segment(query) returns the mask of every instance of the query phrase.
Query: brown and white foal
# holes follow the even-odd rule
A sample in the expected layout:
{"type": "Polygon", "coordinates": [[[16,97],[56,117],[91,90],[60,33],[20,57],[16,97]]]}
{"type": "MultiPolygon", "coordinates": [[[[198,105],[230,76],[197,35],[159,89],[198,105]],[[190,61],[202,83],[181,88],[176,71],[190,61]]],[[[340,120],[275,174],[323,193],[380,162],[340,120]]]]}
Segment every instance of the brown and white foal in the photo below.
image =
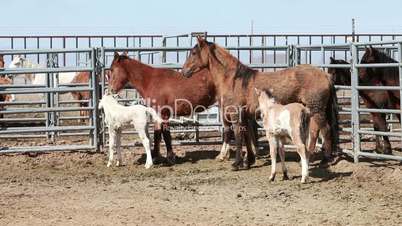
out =
{"type": "Polygon", "coordinates": [[[306,147],[309,136],[309,130],[310,112],[305,106],[299,103],[294,103],[283,105],[276,103],[270,91],[263,91],[255,88],[257,94],[260,108],[263,120],[263,124],[270,147],[271,163],[271,174],[269,178],[270,181],[274,181],[276,173],[276,158],[278,148],[281,161],[284,179],[288,179],[287,170],[285,163],[285,152],[284,143],[290,138],[296,147],[301,159],[302,171],[301,183],[305,183],[308,176],[309,154],[306,147]]]}

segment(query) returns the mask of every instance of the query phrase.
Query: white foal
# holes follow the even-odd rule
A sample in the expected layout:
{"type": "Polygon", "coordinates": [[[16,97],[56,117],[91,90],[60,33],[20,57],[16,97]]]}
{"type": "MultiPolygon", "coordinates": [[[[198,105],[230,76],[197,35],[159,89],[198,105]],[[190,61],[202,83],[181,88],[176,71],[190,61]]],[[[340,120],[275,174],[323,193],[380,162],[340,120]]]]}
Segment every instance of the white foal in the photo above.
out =
{"type": "Polygon", "coordinates": [[[122,162],[121,152],[120,148],[121,140],[121,132],[123,127],[129,125],[133,125],[138,133],[144,147],[147,155],[146,160],[145,168],[149,168],[153,165],[151,153],[149,136],[148,131],[148,116],[150,115],[154,121],[155,121],[159,124],[162,123],[162,119],[158,116],[154,109],[142,105],[138,105],[124,106],[118,103],[118,101],[111,95],[105,94],[102,98],[99,104],[99,109],[103,109],[105,117],[104,119],[109,129],[109,159],[107,164],[107,168],[111,166],[113,159],[114,150],[116,149],[117,155],[117,160],[116,165],[119,166],[122,162]]]}
{"type": "Polygon", "coordinates": [[[281,161],[284,179],[288,179],[287,170],[285,163],[285,152],[284,143],[290,138],[296,146],[298,154],[300,155],[302,168],[302,175],[301,182],[305,183],[308,178],[309,156],[306,146],[309,136],[309,127],[310,113],[308,108],[298,103],[293,103],[286,105],[277,104],[269,91],[263,91],[256,89],[256,93],[258,97],[259,107],[261,111],[265,130],[266,130],[266,135],[270,146],[271,164],[271,174],[269,180],[272,181],[275,179],[276,171],[276,156],[278,148],[281,161]]]}

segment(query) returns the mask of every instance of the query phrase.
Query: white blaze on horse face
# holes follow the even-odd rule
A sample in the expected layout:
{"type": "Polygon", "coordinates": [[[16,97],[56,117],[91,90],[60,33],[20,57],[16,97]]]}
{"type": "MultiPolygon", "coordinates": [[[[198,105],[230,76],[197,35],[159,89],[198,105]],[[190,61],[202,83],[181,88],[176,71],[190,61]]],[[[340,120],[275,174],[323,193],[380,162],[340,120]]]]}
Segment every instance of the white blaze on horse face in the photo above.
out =
{"type": "Polygon", "coordinates": [[[16,56],[9,65],[9,67],[7,67],[13,69],[22,67],[22,58],[20,56],[16,56]]]}

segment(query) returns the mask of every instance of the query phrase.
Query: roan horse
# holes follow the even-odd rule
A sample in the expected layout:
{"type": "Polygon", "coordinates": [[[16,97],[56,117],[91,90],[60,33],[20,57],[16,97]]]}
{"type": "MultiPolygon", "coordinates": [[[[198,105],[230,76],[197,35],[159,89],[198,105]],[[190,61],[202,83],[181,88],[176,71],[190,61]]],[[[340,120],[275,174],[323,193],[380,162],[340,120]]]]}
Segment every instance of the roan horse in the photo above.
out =
{"type": "MultiPolygon", "coordinates": [[[[399,81],[398,69],[394,68],[359,68],[359,85],[366,86],[399,86],[399,81]]],[[[359,95],[363,100],[365,105],[369,108],[382,109],[400,109],[400,98],[399,91],[369,90],[360,90],[359,95]]],[[[369,64],[370,63],[395,63],[396,61],[389,57],[384,53],[371,47],[366,49],[365,53],[362,58],[361,63],[369,64]]],[[[334,83],[338,85],[351,85],[351,74],[349,69],[343,68],[329,68],[328,73],[332,74],[334,83]]],[[[386,120],[386,113],[371,113],[375,131],[388,131],[386,120]]],[[[388,136],[376,136],[376,150],[387,155],[392,153],[391,145],[388,136]]],[[[330,58],[332,64],[350,64],[343,60],[338,60],[330,58]]],[[[399,121],[401,120],[400,114],[397,114],[399,121]]]]}
{"type": "MultiPolygon", "coordinates": [[[[215,87],[207,70],[203,70],[196,74],[193,79],[185,79],[179,72],[170,69],[154,68],[148,65],[142,63],[134,59],[130,59],[127,55],[119,55],[116,51],[111,67],[111,71],[109,79],[109,89],[111,93],[115,94],[125,87],[127,83],[137,90],[141,96],[150,105],[161,114],[164,121],[174,114],[176,116],[188,116],[195,112],[202,111],[216,102],[215,95],[215,87]]],[[[172,150],[171,141],[171,135],[167,124],[165,123],[161,128],[155,127],[154,136],[154,144],[153,157],[159,156],[160,143],[163,136],[166,145],[168,162],[173,165],[175,156],[172,150]]]]}
{"type": "MultiPolygon", "coordinates": [[[[244,130],[248,118],[253,117],[257,110],[258,102],[254,87],[265,91],[270,89],[276,101],[281,104],[287,104],[296,102],[301,103],[310,109],[312,116],[310,123],[310,138],[309,151],[312,152],[315,148],[317,139],[320,131],[324,139],[324,160],[327,161],[332,157],[333,152],[337,149],[338,133],[337,108],[336,94],[334,86],[328,74],[318,68],[308,65],[302,65],[292,68],[275,72],[259,72],[248,67],[243,64],[226,50],[214,43],[208,42],[200,37],[198,37],[198,43],[190,52],[190,54],[185,63],[182,72],[185,77],[190,77],[198,71],[208,69],[217,88],[217,94],[220,99],[221,110],[223,108],[224,124],[226,128],[232,122],[235,135],[236,145],[236,160],[232,165],[233,171],[243,167],[243,158],[241,153],[242,147],[242,137],[248,134],[244,130]]],[[[250,164],[249,159],[246,159],[246,167],[250,164]]],[[[224,145],[229,141],[224,140],[224,145]]]]}

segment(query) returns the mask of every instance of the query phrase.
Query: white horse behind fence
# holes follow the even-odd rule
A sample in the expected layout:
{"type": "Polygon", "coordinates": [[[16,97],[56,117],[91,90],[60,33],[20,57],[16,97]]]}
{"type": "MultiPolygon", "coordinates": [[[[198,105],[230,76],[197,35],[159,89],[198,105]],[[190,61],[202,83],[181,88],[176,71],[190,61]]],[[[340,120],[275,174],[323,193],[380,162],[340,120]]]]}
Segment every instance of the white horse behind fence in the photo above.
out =
{"type": "MultiPolygon", "coordinates": [[[[45,68],[45,66],[44,65],[36,64],[22,56],[15,56],[12,61],[9,65],[8,68],[13,69],[17,68],[34,69],[45,68]]],[[[35,74],[25,74],[24,76],[25,82],[29,80],[31,84],[36,85],[45,85],[46,83],[46,73],[39,73],[35,74]]],[[[59,83],[57,84],[70,84],[76,74],[76,72],[62,72],[64,73],[59,73],[59,83]]],[[[56,86],[56,80],[54,77],[54,86],[56,86]]]]}
{"type": "Polygon", "coordinates": [[[276,103],[270,91],[264,91],[256,89],[256,93],[258,97],[259,105],[262,116],[267,138],[270,146],[271,166],[271,174],[268,180],[272,181],[275,179],[276,171],[276,160],[277,150],[279,150],[279,155],[281,160],[284,179],[288,179],[287,170],[285,163],[285,152],[284,143],[290,138],[296,147],[297,153],[300,155],[302,168],[302,175],[301,182],[305,183],[308,178],[309,157],[309,153],[306,147],[309,137],[309,129],[310,113],[308,108],[298,103],[292,103],[287,105],[283,105],[276,103]]]}
{"type": "Polygon", "coordinates": [[[114,150],[116,149],[117,155],[117,160],[116,165],[118,166],[122,163],[122,159],[120,147],[121,143],[121,134],[123,126],[133,125],[138,133],[146,152],[146,161],[145,168],[150,168],[153,164],[151,153],[149,136],[148,131],[148,116],[151,116],[153,120],[158,123],[162,123],[162,119],[159,117],[154,109],[141,105],[124,106],[118,103],[118,101],[110,94],[106,94],[102,98],[99,104],[99,109],[103,109],[105,117],[104,119],[109,131],[109,159],[107,164],[107,168],[111,166],[113,159],[114,150]]]}

